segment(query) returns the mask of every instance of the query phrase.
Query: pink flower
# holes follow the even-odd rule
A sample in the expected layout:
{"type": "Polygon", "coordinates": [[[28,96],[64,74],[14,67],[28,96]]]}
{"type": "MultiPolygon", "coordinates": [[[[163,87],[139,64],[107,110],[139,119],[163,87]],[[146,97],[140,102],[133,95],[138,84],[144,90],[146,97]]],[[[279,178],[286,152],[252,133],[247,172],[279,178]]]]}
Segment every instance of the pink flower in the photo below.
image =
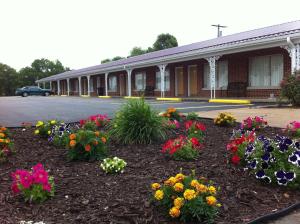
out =
{"type": "Polygon", "coordinates": [[[33,168],[33,172],[39,171],[40,170],[44,170],[44,168],[42,164],[40,163],[36,164],[35,166],[33,166],[32,170],[33,168]]]}
{"type": "Polygon", "coordinates": [[[16,194],[20,192],[20,189],[18,188],[18,184],[15,182],[14,181],[11,187],[11,188],[14,194],[15,193],[16,194]]]}
{"type": "Polygon", "coordinates": [[[51,190],[51,185],[48,183],[43,185],[43,190],[50,192],[51,190]]]}
{"type": "Polygon", "coordinates": [[[23,171],[20,174],[20,183],[22,186],[23,187],[26,189],[30,188],[33,182],[33,179],[31,173],[25,170],[21,170],[23,171]]]}
{"type": "Polygon", "coordinates": [[[32,174],[33,178],[33,182],[39,184],[47,184],[48,182],[48,173],[44,170],[38,170],[32,174]]]}

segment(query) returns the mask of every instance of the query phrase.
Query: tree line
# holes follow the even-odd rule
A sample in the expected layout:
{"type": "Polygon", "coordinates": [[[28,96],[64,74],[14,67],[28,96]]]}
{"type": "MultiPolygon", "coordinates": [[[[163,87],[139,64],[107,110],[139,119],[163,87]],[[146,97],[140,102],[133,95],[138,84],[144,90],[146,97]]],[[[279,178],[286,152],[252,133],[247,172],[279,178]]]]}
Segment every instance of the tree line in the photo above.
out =
{"type": "Polygon", "coordinates": [[[59,60],[53,61],[44,58],[40,59],[37,59],[33,61],[31,65],[21,69],[17,72],[14,68],[0,62],[0,96],[9,96],[14,95],[15,90],[20,87],[36,85],[35,82],[36,80],[67,71],[70,70],[68,67],[64,67],[59,60]]]}
{"type": "MultiPolygon", "coordinates": [[[[35,81],[46,77],[64,72],[71,70],[67,67],[64,67],[59,60],[53,61],[43,58],[37,59],[32,62],[31,66],[28,66],[17,71],[13,68],[7,65],[0,62],[0,96],[9,96],[14,95],[16,89],[20,87],[36,85],[35,81]]],[[[173,36],[167,33],[165,34],[160,34],[157,38],[152,47],[148,47],[147,49],[143,49],[140,47],[135,47],[130,51],[130,55],[126,58],[143,54],[178,46],[177,39],[173,36]]],[[[117,56],[111,59],[105,59],[101,61],[101,64],[122,59],[126,57],[117,56]]]]}

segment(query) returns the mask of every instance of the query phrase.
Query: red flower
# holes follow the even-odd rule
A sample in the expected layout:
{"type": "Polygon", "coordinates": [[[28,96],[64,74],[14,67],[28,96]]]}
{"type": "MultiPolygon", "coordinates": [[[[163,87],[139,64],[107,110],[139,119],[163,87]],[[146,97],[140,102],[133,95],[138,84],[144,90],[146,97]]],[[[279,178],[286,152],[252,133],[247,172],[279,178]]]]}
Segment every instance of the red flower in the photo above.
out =
{"type": "Polygon", "coordinates": [[[184,125],[185,125],[185,129],[187,130],[191,128],[190,127],[193,125],[193,121],[189,120],[190,121],[186,121],[184,125]]]}
{"type": "Polygon", "coordinates": [[[86,120],[80,120],[80,126],[83,126],[86,122],[86,120]]]}
{"type": "Polygon", "coordinates": [[[205,131],[206,129],[205,125],[199,122],[198,121],[195,125],[196,128],[202,131],[205,131]]]}
{"type": "Polygon", "coordinates": [[[194,147],[199,147],[200,145],[200,144],[197,138],[194,137],[189,140],[192,142],[192,143],[194,147]]]}
{"type": "Polygon", "coordinates": [[[240,162],[240,157],[236,154],[232,157],[231,161],[233,164],[238,165],[240,162]]]}

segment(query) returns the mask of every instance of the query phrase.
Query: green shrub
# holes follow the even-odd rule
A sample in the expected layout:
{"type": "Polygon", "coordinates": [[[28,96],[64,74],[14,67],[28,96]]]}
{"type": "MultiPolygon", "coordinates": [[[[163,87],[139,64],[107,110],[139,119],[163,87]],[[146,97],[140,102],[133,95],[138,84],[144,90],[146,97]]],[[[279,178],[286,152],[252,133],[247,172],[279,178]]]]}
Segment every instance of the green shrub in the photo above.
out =
{"type": "Polygon", "coordinates": [[[186,119],[187,120],[197,121],[201,119],[200,118],[197,113],[193,112],[191,112],[187,114],[186,119]]]}
{"type": "Polygon", "coordinates": [[[144,99],[132,99],[127,102],[120,110],[116,115],[111,124],[110,131],[110,136],[120,143],[129,144],[148,144],[154,141],[158,140],[162,140],[166,138],[166,128],[163,124],[163,117],[159,116],[157,112],[152,109],[150,105],[145,102],[144,99]]]}
{"type": "Polygon", "coordinates": [[[295,75],[291,75],[284,79],[281,83],[281,96],[287,98],[291,104],[292,103],[295,106],[300,106],[300,75],[299,70],[295,75]]]}

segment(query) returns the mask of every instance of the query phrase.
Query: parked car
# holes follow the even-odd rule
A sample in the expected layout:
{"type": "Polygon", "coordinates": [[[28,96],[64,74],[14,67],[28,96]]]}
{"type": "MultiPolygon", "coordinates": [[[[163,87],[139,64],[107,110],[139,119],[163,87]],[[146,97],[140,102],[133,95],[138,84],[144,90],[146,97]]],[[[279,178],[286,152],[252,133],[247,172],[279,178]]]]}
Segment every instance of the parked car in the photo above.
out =
{"type": "Polygon", "coordinates": [[[24,86],[26,87],[19,88],[16,90],[15,95],[20,96],[26,97],[30,95],[37,95],[48,96],[55,93],[52,90],[48,89],[43,89],[37,86],[24,86]]]}

